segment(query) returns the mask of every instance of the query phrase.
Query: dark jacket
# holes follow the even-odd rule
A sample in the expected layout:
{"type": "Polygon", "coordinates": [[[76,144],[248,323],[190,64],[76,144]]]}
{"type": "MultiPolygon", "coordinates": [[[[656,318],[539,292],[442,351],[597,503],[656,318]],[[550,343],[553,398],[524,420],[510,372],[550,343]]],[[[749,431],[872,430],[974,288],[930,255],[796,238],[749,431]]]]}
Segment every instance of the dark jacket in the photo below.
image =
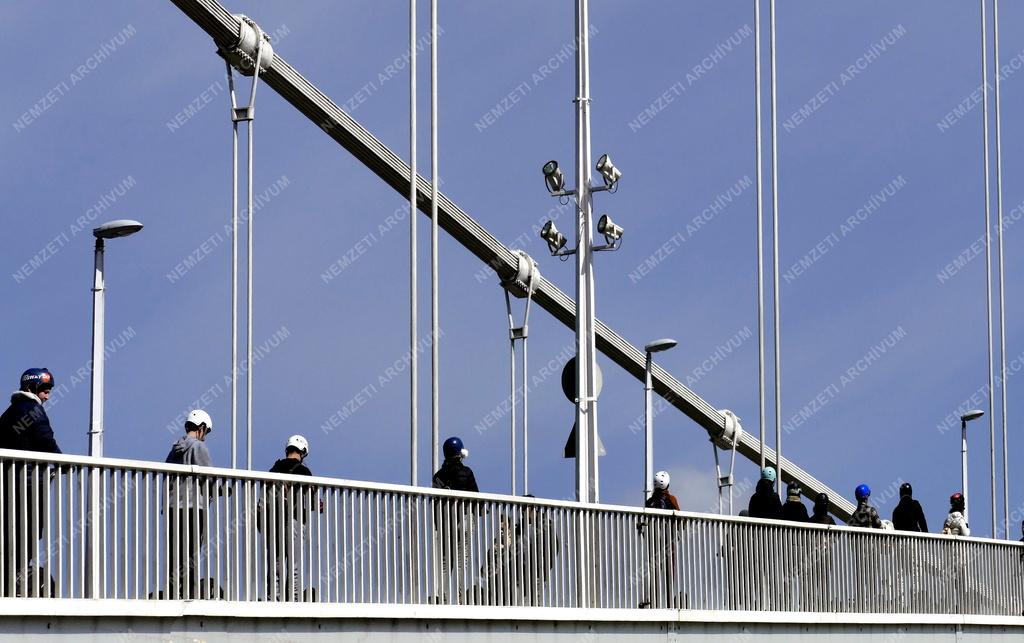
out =
{"type": "Polygon", "coordinates": [[[831,525],[836,525],[836,523],[832,516],[827,512],[822,513],[824,514],[814,514],[809,518],[808,522],[816,524],[831,525]]]}
{"type": "Polygon", "coordinates": [[[41,403],[37,397],[27,392],[17,391],[11,395],[11,405],[0,417],[0,448],[56,453],[61,453],[46,413],[41,403]]]}
{"type": "Polygon", "coordinates": [[[876,509],[868,504],[866,501],[860,501],[856,509],[847,524],[853,527],[860,527],[881,529],[883,525],[876,509]]]}
{"type": "Polygon", "coordinates": [[[928,528],[926,520],[921,504],[910,496],[903,496],[894,510],[892,516],[893,525],[896,530],[900,530],[918,532],[928,532],[928,528]]]}
{"type": "Polygon", "coordinates": [[[432,488],[446,489],[469,492],[479,492],[477,484],[472,470],[463,464],[460,457],[453,457],[445,460],[440,469],[433,475],[432,488]]]}
{"type": "Polygon", "coordinates": [[[805,505],[799,500],[788,500],[782,506],[780,512],[780,519],[795,522],[809,522],[810,519],[805,505]]]}
{"type": "Polygon", "coordinates": [[[312,476],[311,470],[300,460],[292,458],[283,458],[276,461],[269,472],[276,473],[299,475],[312,476]]]}
{"type": "Polygon", "coordinates": [[[675,496],[674,496],[666,490],[654,490],[651,497],[645,501],[645,507],[650,508],[673,510],[680,510],[678,502],[675,496]]]}
{"type": "Polygon", "coordinates": [[[763,479],[758,482],[754,493],[750,499],[748,506],[748,515],[752,518],[775,519],[780,518],[781,512],[781,502],[774,490],[773,484],[769,480],[763,479]]]}

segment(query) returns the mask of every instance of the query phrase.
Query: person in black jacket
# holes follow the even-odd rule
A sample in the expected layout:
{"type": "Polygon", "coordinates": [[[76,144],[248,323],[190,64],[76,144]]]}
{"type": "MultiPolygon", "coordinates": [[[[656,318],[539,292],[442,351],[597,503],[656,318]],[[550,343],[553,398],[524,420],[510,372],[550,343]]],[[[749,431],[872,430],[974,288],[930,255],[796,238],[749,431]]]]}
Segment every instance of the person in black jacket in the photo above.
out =
{"type": "Polygon", "coordinates": [[[780,519],[796,522],[809,522],[809,516],[806,508],[801,499],[802,489],[800,483],[793,481],[787,487],[787,501],[781,506],[780,515],[780,519]]]}
{"type": "MultiPolygon", "coordinates": [[[[5,518],[14,526],[14,537],[5,540],[4,559],[7,565],[15,564],[16,587],[8,587],[9,575],[5,573],[0,581],[3,596],[32,595],[25,572],[34,568],[29,563],[37,559],[39,540],[45,527],[49,474],[45,466],[33,463],[7,461],[3,466],[4,480],[17,480],[12,494],[3,500],[5,518]],[[20,509],[24,503],[28,505],[24,517],[20,509]],[[33,524],[39,528],[35,533],[29,534],[33,524]],[[27,480],[27,486],[21,486],[21,480],[27,480]],[[30,501],[35,494],[38,504],[30,501]]],[[[10,407],[0,416],[0,448],[52,453],[61,453],[43,405],[49,398],[55,382],[52,375],[47,368],[30,368],[21,375],[19,390],[12,394],[10,407]]]]}
{"type": "Polygon", "coordinates": [[[929,532],[926,520],[921,504],[912,497],[913,490],[911,483],[903,483],[900,488],[900,500],[892,515],[892,522],[895,529],[900,530],[918,532],[929,532]]]}
{"type": "MultiPolygon", "coordinates": [[[[466,585],[466,576],[470,555],[469,547],[472,541],[473,523],[473,512],[463,499],[435,498],[434,513],[435,547],[440,548],[442,594],[435,598],[435,602],[447,602],[450,588],[460,604],[469,589],[466,585]]],[[[432,479],[432,488],[475,493],[479,491],[473,471],[462,462],[469,455],[460,437],[450,437],[443,444],[444,461],[432,479]]]]}
{"type": "MultiPolygon", "coordinates": [[[[267,555],[268,596],[270,600],[299,601],[300,581],[300,564],[304,554],[303,547],[310,547],[307,523],[309,512],[314,504],[313,496],[314,492],[309,486],[281,482],[268,484],[265,515],[261,517],[268,527],[264,530],[267,555]]],[[[275,473],[299,476],[311,476],[312,472],[304,462],[309,452],[308,442],[302,435],[293,435],[287,440],[284,458],[277,460],[269,471],[275,473]]]]}
{"type": "Polygon", "coordinates": [[[776,475],[775,469],[771,467],[765,467],[758,482],[754,493],[751,497],[748,506],[748,515],[752,518],[779,519],[781,514],[781,502],[775,491],[774,486],[776,475]]]}
{"type": "Polygon", "coordinates": [[[829,513],[829,496],[825,493],[819,493],[816,498],[814,503],[812,515],[810,517],[809,522],[817,524],[828,525],[836,525],[834,518],[829,513]]]}

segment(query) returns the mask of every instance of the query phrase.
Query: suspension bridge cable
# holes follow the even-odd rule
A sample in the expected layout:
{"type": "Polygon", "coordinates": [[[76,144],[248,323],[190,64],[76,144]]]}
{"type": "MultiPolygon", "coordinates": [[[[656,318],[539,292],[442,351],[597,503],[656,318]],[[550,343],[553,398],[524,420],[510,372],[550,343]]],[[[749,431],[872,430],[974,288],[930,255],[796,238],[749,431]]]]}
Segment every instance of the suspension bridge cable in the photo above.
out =
{"type": "Polygon", "coordinates": [[[992,527],[994,536],[996,523],[995,450],[994,385],[994,371],[992,329],[993,325],[991,252],[991,197],[990,190],[991,176],[989,142],[990,138],[989,117],[990,112],[989,103],[988,54],[986,9],[987,0],[980,0],[981,30],[983,109],[984,200],[985,222],[986,286],[988,382],[989,410],[990,455],[992,475],[991,489],[992,497],[992,527]]]}
{"type": "Polygon", "coordinates": [[[777,474],[779,485],[779,494],[783,493],[781,410],[781,389],[780,322],[779,261],[778,210],[778,155],[777,132],[777,84],[776,61],[776,0],[770,0],[770,56],[771,78],[771,115],[772,194],[773,202],[772,216],[773,230],[773,260],[774,360],[775,410],[775,431],[777,474]]]}
{"type": "Polygon", "coordinates": [[[762,124],[763,120],[761,98],[761,0],[754,0],[754,18],[755,24],[754,35],[755,113],[755,147],[757,180],[756,184],[757,196],[756,212],[757,276],[758,344],[758,359],[760,466],[763,470],[765,463],[765,376],[764,319],[763,252],[763,160],[762,143],[763,139],[762,124]]]}
{"type": "Polygon", "coordinates": [[[237,322],[238,300],[237,274],[238,270],[238,243],[237,239],[238,229],[237,187],[238,183],[238,122],[235,118],[236,103],[234,89],[233,73],[230,62],[225,60],[231,105],[232,125],[232,245],[231,294],[231,454],[231,469],[237,468],[237,378],[238,374],[237,343],[237,322]]]}
{"type": "MultiPolygon", "coordinates": [[[[1000,388],[1002,435],[1002,453],[1004,517],[1004,538],[1009,539],[1009,525],[1007,428],[1006,359],[1004,265],[1003,236],[1004,222],[1003,213],[1002,165],[1001,106],[999,59],[999,25],[998,0],[993,0],[993,13],[995,80],[995,119],[996,127],[995,150],[997,217],[999,296],[998,304],[999,312],[999,329],[1000,373],[1001,383],[1000,388]]],[[[995,537],[995,462],[993,458],[992,466],[993,488],[993,537],[995,537]]]]}
{"type": "Polygon", "coordinates": [[[438,221],[439,156],[438,147],[438,74],[437,23],[438,11],[437,0],[431,0],[431,171],[432,175],[431,188],[431,317],[432,359],[432,440],[431,449],[433,471],[439,468],[438,448],[440,436],[440,397],[439,364],[440,355],[439,344],[439,266],[438,221]]]}
{"type": "Polygon", "coordinates": [[[410,485],[417,485],[417,410],[418,398],[417,375],[417,235],[417,209],[416,205],[417,189],[417,145],[416,134],[417,130],[416,53],[416,0],[409,1],[410,92],[410,178],[409,197],[410,217],[410,397],[410,485]]]}

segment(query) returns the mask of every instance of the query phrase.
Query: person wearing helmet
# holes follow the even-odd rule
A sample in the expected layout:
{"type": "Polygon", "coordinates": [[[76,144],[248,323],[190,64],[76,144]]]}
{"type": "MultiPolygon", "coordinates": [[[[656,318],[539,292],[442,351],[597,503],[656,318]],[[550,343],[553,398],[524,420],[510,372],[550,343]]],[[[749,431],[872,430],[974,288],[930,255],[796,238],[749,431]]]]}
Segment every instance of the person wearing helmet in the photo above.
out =
{"type": "MultiPolygon", "coordinates": [[[[38,560],[38,549],[48,513],[45,509],[49,490],[48,478],[44,478],[46,465],[23,462],[5,462],[2,469],[4,480],[28,480],[27,485],[16,484],[11,495],[4,494],[4,515],[12,518],[13,538],[5,538],[4,560],[16,562],[17,576],[14,586],[7,586],[10,581],[6,572],[0,582],[3,596],[27,595],[29,579],[23,578],[20,570],[28,569],[32,572],[35,566],[28,563],[38,560]],[[34,495],[38,498],[38,503],[25,502],[34,495]],[[32,525],[38,526],[35,534],[29,535],[32,525]],[[24,505],[28,505],[24,515],[20,508],[24,505]],[[42,480],[40,484],[34,485],[33,480],[42,480]],[[34,475],[39,469],[39,476],[34,475]]],[[[19,389],[11,395],[10,405],[0,416],[0,448],[49,453],[61,453],[44,407],[54,385],[53,375],[47,368],[30,368],[21,375],[19,389]]]]}
{"type": "MultiPolygon", "coordinates": [[[[301,543],[309,543],[307,522],[309,511],[313,505],[313,490],[309,487],[284,483],[267,483],[266,488],[266,503],[261,502],[257,509],[259,521],[264,534],[267,559],[268,594],[271,600],[299,601],[300,580],[301,543]],[[282,581],[286,586],[282,594],[282,581]]],[[[309,443],[302,435],[293,435],[288,438],[285,448],[285,457],[277,460],[269,471],[273,473],[301,476],[312,476],[312,472],[304,462],[309,453],[309,443]]]]}
{"type": "Polygon", "coordinates": [[[468,457],[469,452],[464,446],[462,440],[457,437],[450,437],[443,444],[444,461],[439,469],[434,475],[432,481],[432,488],[448,489],[469,492],[479,492],[473,471],[462,462],[468,457]]]}
{"type": "Polygon", "coordinates": [[[942,533],[947,535],[962,536],[970,536],[970,531],[965,510],[965,499],[962,493],[956,492],[950,496],[950,509],[944,524],[942,533]]]}
{"type": "Polygon", "coordinates": [[[751,497],[748,504],[748,514],[751,518],[774,519],[780,519],[782,506],[779,498],[775,491],[774,485],[776,478],[776,470],[771,467],[765,467],[762,471],[754,493],[751,497]]]}
{"type": "MultiPolygon", "coordinates": [[[[472,530],[475,519],[468,504],[463,501],[459,503],[462,511],[452,511],[456,507],[449,498],[439,497],[434,499],[434,511],[435,547],[440,549],[442,562],[441,571],[442,595],[435,597],[434,602],[448,602],[448,589],[454,589],[459,604],[463,604],[465,588],[461,587],[469,562],[469,546],[472,541],[472,530]]],[[[449,437],[443,444],[444,461],[432,478],[432,488],[475,493],[479,492],[473,471],[463,463],[469,453],[459,437],[449,437]]]]}
{"type": "Polygon", "coordinates": [[[48,418],[43,406],[50,396],[54,383],[54,378],[47,368],[30,368],[21,375],[19,390],[12,393],[10,406],[0,417],[0,448],[53,453],[61,453],[48,418]]]}
{"type": "Polygon", "coordinates": [[[809,522],[809,516],[806,508],[801,499],[802,487],[798,482],[794,481],[788,484],[787,489],[787,500],[782,506],[780,512],[780,519],[795,522],[809,522]]]}
{"type": "Polygon", "coordinates": [[[809,519],[811,523],[827,525],[836,525],[834,518],[829,514],[829,506],[830,502],[827,494],[822,492],[817,495],[813,507],[813,512],[809,519]]]}
{"type": "MultiPolygon", "coordinates": [[[[168,484],[170,503],[168,514],[170,532],[180,545],[171,554],[171,560],[168,566],[170,598],[176,600],[198,599],[199,577],[200,567],[199,562],[206,522],[205,515],[210,501],[203,487],[184,477],[181,485],[176,484],[177,476],[173,476],[168,484]]],[[[212,430],[212,420],[206,411],[196,409],[189,412],[184,425],[185,435],[173,444],[165,460],[166,463],[190,466],[212,466],[212,460],[205,443],[206,438],[212,430]]]]}
{"type": "Polygon", "coordinates": [[[905,482],[900,487],[900,500],[892,515],[892,524],[896,530],[919,532],[928,532],[927,522],[921,504],[913,498],[913,489],[911,484],[905,482]]]}
{"type": "Polygon", "coordinates": [[[660,471],[655,474],[653,483],[654,489],[652,495],[645,502],[645,507],[650,508],[673,510],[679,511],[680,507],[678,503],[677,498],[668,491],[670,483],[670,475],[665,471],[660,471]]]}
{"type": "Polygon", "coordinates": [[[849,526],[869,528],[882,529],[883,525],[877,510],[869,504],[871,492],[867,484],[859,484],[855,490],[855,497],[858,504],[848,523],[849,526]]]}

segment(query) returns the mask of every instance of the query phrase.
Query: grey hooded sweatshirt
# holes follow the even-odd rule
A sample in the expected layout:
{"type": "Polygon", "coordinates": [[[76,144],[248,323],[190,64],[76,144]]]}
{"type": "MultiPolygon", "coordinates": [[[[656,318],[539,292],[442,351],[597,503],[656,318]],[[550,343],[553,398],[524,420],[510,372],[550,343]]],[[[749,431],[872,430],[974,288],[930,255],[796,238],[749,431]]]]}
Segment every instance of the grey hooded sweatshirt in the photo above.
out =
{"type": "MultiPolygon", "coordinates": [[[[204,442],[194,437],[184,436],[174,443],[166,459],[166,463],[185,465],[212,466],[211,456],[204,442]]],[[[203,479],[199,478],[186,479],[183,475],[180,493],[173,477],[169,486],[170,499],[171,507],[190,508],[197,506],[204,510],[209,501],[205,489],[206,485],[203,479]]]]}

